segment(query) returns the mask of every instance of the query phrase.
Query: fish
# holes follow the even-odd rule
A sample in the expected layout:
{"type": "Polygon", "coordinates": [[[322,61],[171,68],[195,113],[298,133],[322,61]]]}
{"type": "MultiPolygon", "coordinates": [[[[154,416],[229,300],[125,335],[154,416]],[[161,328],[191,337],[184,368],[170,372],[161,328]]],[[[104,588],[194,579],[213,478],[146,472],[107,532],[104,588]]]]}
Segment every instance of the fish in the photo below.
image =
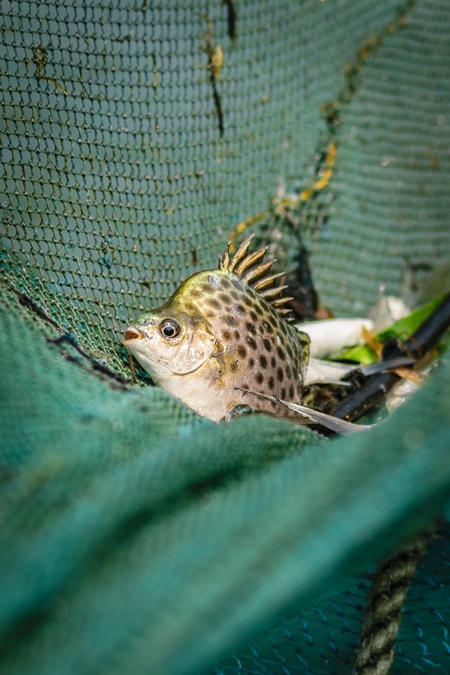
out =
{"type": "Polygon", "coordinates": [[[275,285],[282,274],[271,274],[272,262],[263,262],[267,247],[249,253],[252,235],[243,242],[231,257],[229,244],[216,268],[194,274],[181,284],[165,304],[140,316],[124,333],[124,346],[160,387],[198,414],[215,422],[228,421],[250,408],[252,412],[263,412],[280,417],[298,417],[298,413],[277,403],[277,398],[300,404],[310,353],[310,337],[290,323],[290,310],[285,306],[292,298],[282,296],[286,286],[275,285]],[[251,396],[251,392],[268,396],[251,396]]]}

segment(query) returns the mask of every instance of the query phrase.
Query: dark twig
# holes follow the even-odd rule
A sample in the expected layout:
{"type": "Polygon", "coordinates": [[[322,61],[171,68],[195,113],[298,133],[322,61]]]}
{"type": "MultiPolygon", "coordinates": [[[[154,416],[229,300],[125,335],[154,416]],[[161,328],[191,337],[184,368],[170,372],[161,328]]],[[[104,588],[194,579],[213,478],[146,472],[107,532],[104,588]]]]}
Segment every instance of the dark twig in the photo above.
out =
{"type": "Polygon", "coordinates": [[[223,0],[223,1],[227,8],[227,13],[228,33],[229,37],[233,42],[236,38],[236,26],[237,18],[236,9],[235,5],[234,0],[223,0]]]}
{"type": "Polygon", "coordinates": [[[61,332],[64,333],[64,329],[53,319],[33,300],[29,296],[14,289],[13,289],[15,294],[18,296],[18,300],[21,305],[31,310],[41,318],[61,332]]]}
{"type": "Polygon", "coordinates": [[[65,89],[56,79],[56,78],[44,75],[44,71],[48,61],[48,52],[44,47],[40,46],[36,46],[33,50],[33,62],[36,66],[35,77],[39,80],[44,80],[53,83],[56,87],[60,89],[65,96],[68,96],[68,93],[65,89]]]}
{"type": "Polygon", "coordinates": [[[56,339],[47,339],[47,342],[59,345],[65,342],[71,345],[82,357],[88,361],[93,369],[107,376],[122,385],[129,385],[130,381],[117,374],[105,365],[87,353],[78,345],[76,336],[64,330],[62,326],[48,315],[35,301],[26,294],[13,289],[18,298],[19,303],[36,314],[47,323],[51,325],[62,334],[56,339]]]}
{"type": "Polygon", "coordinates": [[[130,369],[132,377],[131,379],[133,384],[137,383],[136,373],[135,369],[132,355],[128,352],[128,362],[130,369]]]}
{"type": "Polygon", "coordinates": [[[66,333],[54,340],[48,339],[47,342],[55,344],[60,344],[64,342],[69,344],[85,359],[89,362],[93,369],[113,379],[117,382],[124,385],[130,384],[130,381],[117,374],[108,367],[90,355],[81,348],[79,346],[74,335],[70,333],[66,333]]]}
{"type": "Polygon", "coordinates": [[[207,30],[204,35],[205,49],[208,59],[208,71],[213,93],[213,97],[218,120],[219,131],[221,138],[224,134],[224,119],[221,98],[217,86],[217,78],[216,73],[217,69],[214,62],[215,50],[213,44],[213,22],[209,21],[207,30]]]}

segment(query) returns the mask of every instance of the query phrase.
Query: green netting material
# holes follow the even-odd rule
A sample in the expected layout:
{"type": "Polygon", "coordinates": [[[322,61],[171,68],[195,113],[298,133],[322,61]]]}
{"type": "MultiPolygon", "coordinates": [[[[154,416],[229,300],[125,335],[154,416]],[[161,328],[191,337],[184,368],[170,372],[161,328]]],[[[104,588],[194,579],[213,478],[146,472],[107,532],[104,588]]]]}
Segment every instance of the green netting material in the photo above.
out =
{"type": "MultiPolygon", "coordinates": [[[[232,230],[248,218],[283,266],[293,267],[302,235],[311,251],[313,271],[323,301],[337,313],[358,314],[372,306],[380,282],[398,294],[412,269],[420,282],[432,267],[449,259],[450,7],[436,0],[409,2],[237,2],[237,38],[230,38],[228,16],[232,3],[210,2],[143,4],[127,0],[21,3],[2,1],[0,60],[2,95],[0,366],[0,573],[3,581],[0,608],[0,669],[8,674],[155,673],[178,675],[197,673],[350,673],[372,562],[444,510],[450,482],[448,451],[450,399],[448,365],[407,406],[369,434],[331,442],[277,420],[258,416],[219,426],[197,418],[155,387],[133,388],[95,368],[73,345],[75,339],[87,353],[124,378],[129,375],[119,335],[129,319],[165,300],[183,277],[214,264],[232,230]],[[220,45],[225,59],[216,84],[223,112],[225,134],[220,134],[206,51],[207,30],[214,48],[220,45]],[[286,218],[273,201],[282,184],[288,192],[313,190],[286,218]],[[330,176],[327,149],[338,148],[330,176]],[[69,340],[54,342],[62,334],[52,321],[70,334],[69,340]]],[[[399,638],[394,673],[450,672],[448,570],[450,537],[444,531],[425,557],[410,596],[399,638]]]]}

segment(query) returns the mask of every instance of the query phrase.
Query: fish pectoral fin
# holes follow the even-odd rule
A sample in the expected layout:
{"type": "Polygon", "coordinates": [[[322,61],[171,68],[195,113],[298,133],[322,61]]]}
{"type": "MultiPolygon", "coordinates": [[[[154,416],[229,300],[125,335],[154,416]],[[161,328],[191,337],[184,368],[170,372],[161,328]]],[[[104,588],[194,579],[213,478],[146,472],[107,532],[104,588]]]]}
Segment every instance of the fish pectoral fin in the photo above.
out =
{"type": "Polygon", "coordinates": [[[300,416],[309,420],[313,424],[319,424],[327,428],[340,435],[346,435],[358,432],[368,431],[373,425],[359,425],[347,421],[306,407],[301,405],[292,403],[264,394],[241,388],[236,388],[250,395],[277,403],[296,413],[300,416]]]}
{"type": "Polygon", "coordinates": [[[213,358],[219,358],[229,352],[224,345],[220,340],[216,338],[213,350],[211,354],[212,359],[213,358]]]}
{"type": "Polygon", "coordinates": [[[319,424],[329,429],[339,435],[345,435],[366,431],[374,425],[358,425],[327,414],[309,408],[298,404],[291,404],[285,401],[280,401],[278,402],[295,412],[308,418],[313,423],[319,424]]]}

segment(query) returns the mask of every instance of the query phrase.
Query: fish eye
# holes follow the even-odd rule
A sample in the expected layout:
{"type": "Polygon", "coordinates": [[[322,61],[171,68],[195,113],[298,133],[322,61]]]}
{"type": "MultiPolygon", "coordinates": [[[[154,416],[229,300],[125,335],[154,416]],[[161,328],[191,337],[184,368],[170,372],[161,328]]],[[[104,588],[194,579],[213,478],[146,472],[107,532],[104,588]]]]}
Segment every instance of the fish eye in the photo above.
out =
{"type": "Polygon", "coordinates": [[[163,337],[170,339],[177,337],[181,333],[181,328],[180,324],[176,321],[172,319],[166,319],[161,322],[159,326],[159,330],[163,337]]]}

